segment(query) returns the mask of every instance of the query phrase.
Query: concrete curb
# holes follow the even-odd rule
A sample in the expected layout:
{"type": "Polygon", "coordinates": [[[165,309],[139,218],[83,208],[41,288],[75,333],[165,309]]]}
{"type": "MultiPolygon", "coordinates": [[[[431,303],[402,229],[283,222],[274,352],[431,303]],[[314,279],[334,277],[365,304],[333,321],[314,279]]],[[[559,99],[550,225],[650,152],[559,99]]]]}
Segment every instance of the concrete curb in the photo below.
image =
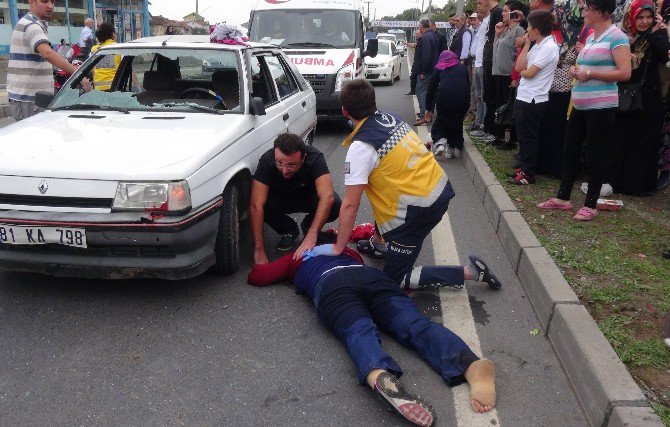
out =
{"type": "Polygon", "coordinates": [[[466,133],[465,146],[461,153],[461,158],[489,217],[516,272],[521,281],[545,332],[559,358],[561,363],[592,426],[659,426],[664,426],[647,402],[646,398],[574,292],[546,250],[540,243],[466,133]]]}

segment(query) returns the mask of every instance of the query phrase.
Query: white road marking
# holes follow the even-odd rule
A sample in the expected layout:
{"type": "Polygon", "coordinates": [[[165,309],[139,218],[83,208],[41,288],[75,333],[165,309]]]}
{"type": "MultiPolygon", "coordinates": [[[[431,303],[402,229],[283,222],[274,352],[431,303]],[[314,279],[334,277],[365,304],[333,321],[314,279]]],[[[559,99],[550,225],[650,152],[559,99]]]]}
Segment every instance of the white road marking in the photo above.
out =
{"type": "MultiPolygon", "coordinates": [[[[463,339],[477,355],[482,355],[480,342],[476,330],[467,292],[467,285],[462,289],[443,288],[439,290],[443,324],[463,339]]],[[[457,422],[458,426],[483,426],[500,425],[496,409],[484,414],[477,413],[472,410],[470,402],[470,390],[467,384],[452,388],[457,422]]],[[[446,213],[439,224],[432,230],[431,235],[436,265],[456,265],[460,263],[449,219],[448,213],[446,213]]]]}
{"type": "MultiPolygon", "coordinates": [[[[443,325],[461,337],[476,354],[483,356],[468,297],[466,284],[465,288],[458,290],[451,288],[441,288],[439,292],[443,325]]],[[[470,392],[468,383],[452,388],[453,399],[456,412],[455,416],[458,426],[489,427],[493,425],[500,425],[496,409],[484,414],[473,412],[470,402],[470,392]]],[[[460,264],[448,212],[443,217],[441,221],[431,232],[435,265],[456,265],[460,264]]],[[[420,126],[416,128],[422,141],[429,141],[429,133],[426,126],[420,126]]],[[[414,95],[413,100],[415,112],[419,111],[417,99],[414,95]]],[[[411,65],[407,54],[407,61],[411,70],[411,65]]]]}

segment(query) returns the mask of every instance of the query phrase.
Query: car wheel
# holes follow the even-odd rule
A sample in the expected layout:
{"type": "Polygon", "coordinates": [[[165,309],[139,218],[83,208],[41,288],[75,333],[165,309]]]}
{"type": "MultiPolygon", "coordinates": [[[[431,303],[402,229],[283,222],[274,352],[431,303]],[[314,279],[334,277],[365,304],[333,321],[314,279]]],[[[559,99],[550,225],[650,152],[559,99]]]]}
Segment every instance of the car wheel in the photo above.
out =
{"type": "Polygon", "coordinates": [[[216,262],[215,269],[218,274],[231,274],[237,271],[240,265],[240,229],[238,203],[239,205],[239,194],[238,189],[234,184],[229,184],[226,188],[223,194],[223,203],[221,208],[219,226],[215,247],[216,262]]]}
{"type": "Polygon", "coordinates": [[[400,64],[397,77],[396,78],[397,81],[400,81],[402,69],[402,64],[400,64]]]}
{"type": "Polygon", "coordinates": [[[394,84],[394,80],[395,80],[393,76],[394,76],[394,68],[392,68],[392,69],[389,81],[388,80],[388,85],[391,86],[394,84]]]}
{"type": "Polygon", "coordinates": [[[307,138],[306,142],[305,140],[306,145],[312,146],[314,141],[314,135],[315,131],[313,130],[308,134],[307,138]]]}

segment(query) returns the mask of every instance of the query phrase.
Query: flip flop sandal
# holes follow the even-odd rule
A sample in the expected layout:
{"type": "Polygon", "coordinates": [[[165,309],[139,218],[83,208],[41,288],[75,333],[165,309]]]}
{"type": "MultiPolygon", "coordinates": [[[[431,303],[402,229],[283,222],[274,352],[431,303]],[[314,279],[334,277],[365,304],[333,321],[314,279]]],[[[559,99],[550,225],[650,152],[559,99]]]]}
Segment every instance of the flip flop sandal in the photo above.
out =
{"type": "Polygon", "coordinates": [[[433,425],[436,417],[433,408],[425,401],[419,397],[407,392],[398,381],[397,379],[387,372],[384,372],[379,375],[374,385],[374,390],[376,394],[387,406],[391,410],[395,411],[413,424],[418,426],[429,427],[433,425]]]}
{"type": "Polygon", "coordinates": [[[367,240],[359,240],[357,243],[357,248],[358,252],[363,254],[368,255],[376,259],[382,259],[386,257],[386,252],[380,250],[376,248],[371,238],[367,240]]]}
{"type": "Polygon", "coordinates": [[[578,221],[589,221],[593,219],[597,214],[597,210],[595,209],[590,208],[586,207],[581,207],[577,212],[572,218],[578,221]]]}
{"type": "Polygon", "coordinates": [[[553,199],[550,199],[546,201],[536,205],[538,208],[546,210],[562,210],[567,211],[572,210],[573,207],[571,203],[567,205],[560,204],[555,202],[553,199]]]}
{"type": "Polygon", "coordinates": [[[477,271],[478,276],[475,281],[487,283],[491,289],[495,290],[499,290],[501,287],[501,283],[495,275],[491,272],[489,268],[483,260],[476,255],[470,255],[469,258],[471,262],[475,267],[477,271]]]}

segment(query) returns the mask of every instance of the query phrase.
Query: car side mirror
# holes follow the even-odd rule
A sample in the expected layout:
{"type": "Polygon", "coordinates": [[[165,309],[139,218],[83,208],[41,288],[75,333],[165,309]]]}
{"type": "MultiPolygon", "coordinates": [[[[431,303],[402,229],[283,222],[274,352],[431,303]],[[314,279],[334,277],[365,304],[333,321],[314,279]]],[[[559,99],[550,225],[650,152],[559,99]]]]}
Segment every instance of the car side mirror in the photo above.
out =
{"type": "Polygon", "coordinates": [[[35,95],[35,105],[40,108],[47,109],[54,98],[55,97],[54,93],[46,91],[38,91],[35,95]]]}
{"type": "Polygon", "coordinates": [[[252,97],[250,103],[250,108],[253,115],[259,116],[266,115],[266,112],[263,99],[259,97],[252,97]]]}
{"type": "Polygon", "coordinates": [[[368,56],[373,58],[377,56],[378,50],[378,40],[376,39],[370,39],[368,40],[367,49],[363,52],[362,56],[364,57],[368,56]]]}

